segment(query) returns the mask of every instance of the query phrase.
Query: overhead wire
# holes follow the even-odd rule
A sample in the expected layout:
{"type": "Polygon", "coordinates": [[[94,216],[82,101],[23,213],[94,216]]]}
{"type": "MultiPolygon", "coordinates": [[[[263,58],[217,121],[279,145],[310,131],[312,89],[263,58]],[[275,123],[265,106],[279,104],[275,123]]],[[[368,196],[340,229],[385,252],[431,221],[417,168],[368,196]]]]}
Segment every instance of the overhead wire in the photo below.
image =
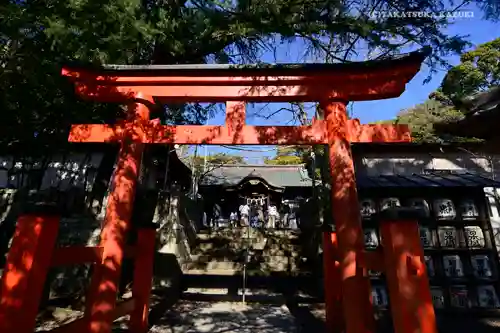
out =
{"type": "MultiPolygon", "coordinates": [[[[277,150],[277,148],[273,148],[265,150],[256,150],[243,148],[239,147],[222,145],[221,146],[227,149],[244,151],[253,152],[268,152],[277,150]]],[[[293,145],[288,145],[290,146],[281,146],[284,147],[293,147],[293,145]]]]}

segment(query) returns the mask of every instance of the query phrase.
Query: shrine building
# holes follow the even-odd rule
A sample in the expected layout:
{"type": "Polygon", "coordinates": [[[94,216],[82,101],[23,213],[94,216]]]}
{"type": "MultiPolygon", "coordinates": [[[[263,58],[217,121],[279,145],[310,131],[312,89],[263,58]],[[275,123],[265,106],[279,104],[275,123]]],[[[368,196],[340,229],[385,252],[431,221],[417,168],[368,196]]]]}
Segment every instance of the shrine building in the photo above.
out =
{"type": "MultiPolygon", "coordinates": [[[[500,186],[500,154],[482,144],[443,145],[439,144],[370,144],[352,144],[365,238],[366,249],[374,249],[380,244],[377,219],[372,217],[379,211],[392,206],[417,206],[426,210],[426,216],[420,223],[420,232],[424,248],[434,302],[436,309],[453,308],[459,309],[500,307],[498,296],[499,239],[494,239],[500,230],[500,220],[497,191],[500,186]]],[[[207,212],[215,202],[220,205],[222,217],[226,219],[243,202],[260,201],[266,205],[269,201],[279,206],[292,202],[303,206],[299,228],[313,225],[317,216],[310,212],[306,203],[313,195],[313,184],[318,181],[310,178],[305,165],[244,165],[224,165],[209,172],[199,185],[199,192],[204,201],[207,212]]],[[[383,307],[388,305],[388,298],[383,276],[372,274],[374,304],[383,307]]]]}

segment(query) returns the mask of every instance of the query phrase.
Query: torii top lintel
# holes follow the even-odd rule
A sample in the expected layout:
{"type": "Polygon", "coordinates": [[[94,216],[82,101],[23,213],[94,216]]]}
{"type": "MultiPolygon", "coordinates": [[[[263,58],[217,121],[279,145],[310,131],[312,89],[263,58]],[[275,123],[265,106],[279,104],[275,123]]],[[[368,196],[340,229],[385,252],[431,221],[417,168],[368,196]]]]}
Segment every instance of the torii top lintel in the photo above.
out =
{"type": "Polygon", "coordinates": [[[353,101],[373,100],[397,97],[405,90],[405,85],[416,75],[429,51],[425,48],[418,51],[386,59],[342,64],[313,64],[249,65],[122,65],[106,65],[98,68],[70,67],[63,68],[62,74],[75,82],[78,93],[83,97],[106,102],[122,101],[140,92],[162,102],[219,102],[234,101],[279,102],[316,101],[332,98],[353,101]]]}
{"type": "MultiPolygon", "coordinates": [[[[187,144],[245,144],[249,145],[284,144],[308,145],[329,143],[325,121],[315,119],[311,126],[251,126],[245,124],[245,101],[279,102],[290,101],[318,101],[322,103],[334,100],[349,101],[374,100],[399,96],[405,89],[405,84],[414,77],[428,53],[427,48],[419,51],[389,59],[357,63],[339,64],[278,65],[258,66],[198,65],[136,66],[105,65],[99,69],[64,68],[62,74],[68,77],[75,83],[77,92],[82,97],[104,102],[131,102],[141,100],[155,103],[178,102],[226,102],[226,126],[201,126],[187,125],[165,126],[154,120],[149,120],[149,113],[133,117],[115,125],[73,125],[70,133],[69,142],[107,142],[129,140],[137,142],[164,144],[170,143],[187,144]]],[[[409,127],[405,125],[361,125],[356,118],[345,123],[346,138],[351,142],[397,142],[410,141],[409,127]]]]}

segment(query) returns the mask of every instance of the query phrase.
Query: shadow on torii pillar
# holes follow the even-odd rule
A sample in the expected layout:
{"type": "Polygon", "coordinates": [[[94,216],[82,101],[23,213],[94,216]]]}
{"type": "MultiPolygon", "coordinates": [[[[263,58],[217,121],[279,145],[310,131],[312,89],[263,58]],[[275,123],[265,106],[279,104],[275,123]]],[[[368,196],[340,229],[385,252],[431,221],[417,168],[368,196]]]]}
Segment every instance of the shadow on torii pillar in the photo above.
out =
{"type": "Polygon", "coordinates": [[[4,333],[33,333],[41,291],[48,269],[53,266],[71,263],[95,263],[84,317],[56,330],[60,332],[69,331],[109,333],[115,317],[130,313],[130,332],[145,333],[148,329],[147,318],[151,285],[154,248],[154,229],[145,229],[134,248],[125,249],[124,241],[130,222],[138,173],[145,144],[280,145],[329,145],[333,220],[336,232],[325,230],[323,239],[327,332],[367,333],[375,330],[370,287],[366,269],[383,269],[389,277],[389,289],[396,332],[436,332],[434,314],[428,286],[420,282],[427,279],[419,248],[415,220],[398,226],[388,222],[383,242],[387,247],[382,254],[365,254],[350,142],[407,142],[411,140],[407,125],[361,125],[358,119],[347,119],[346,104],[350,101],[362,101],[397,97],[405,90],[405,86],[416,74],[430,50],[423,50],[383,60],[344,64],[274,65],[266,66],[194,65],[152,66],[104,66],[100,68],[65,67],[61,72],[75,84],[77,94],[84,98],[97,101],[122,103],[128,106],[127,118],[114,125],[72,125],[69,142],[119,142],[121,147],[106,211],[100,246],[91,248],[54,248],[59,220],[56,216],[39,213],[27,213],[20,219],[2,280],[0,310],[0,331],[4,333]],[[324,113],[324,120],[315,119],[311,126],[250,126],[245,124],[245,102],[304,102],[318,102],[324,113]],[[167,102],[226,102],[226,121],[224,126],[161,125],[157,119],[150,120],[150,110],[167,102]],[[115,304],[123,258],[128,255],[136,258],[132,299],[123,304],[115,304]]]}

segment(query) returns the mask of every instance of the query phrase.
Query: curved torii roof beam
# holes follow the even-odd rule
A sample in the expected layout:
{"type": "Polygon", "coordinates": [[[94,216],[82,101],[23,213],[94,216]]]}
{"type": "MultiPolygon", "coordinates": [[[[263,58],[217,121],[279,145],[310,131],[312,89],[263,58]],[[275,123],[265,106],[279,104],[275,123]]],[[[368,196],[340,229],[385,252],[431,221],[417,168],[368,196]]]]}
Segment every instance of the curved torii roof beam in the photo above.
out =
{"type": "Polygon", "coordinates": [[[292,64],[270,65],[149,65],[142,66],[126,65],[107,65],[97,68],[75,67],[64,67],[61,73],[75,82],[77,91],[81,96],[105,102],[121,102],[140,93],[153,97],[162,102],[218,102],[235,101],[278,102],[316,101],[331,98],[352,101],[374,100],[397,97],[404,91],[406,83],[414,77],[420,68],[422,62],[428,54],[428,48],[418,51],[392,58],[362,62],[355,62],[344,64],[308,64],[300,65],[292,64]]]}

